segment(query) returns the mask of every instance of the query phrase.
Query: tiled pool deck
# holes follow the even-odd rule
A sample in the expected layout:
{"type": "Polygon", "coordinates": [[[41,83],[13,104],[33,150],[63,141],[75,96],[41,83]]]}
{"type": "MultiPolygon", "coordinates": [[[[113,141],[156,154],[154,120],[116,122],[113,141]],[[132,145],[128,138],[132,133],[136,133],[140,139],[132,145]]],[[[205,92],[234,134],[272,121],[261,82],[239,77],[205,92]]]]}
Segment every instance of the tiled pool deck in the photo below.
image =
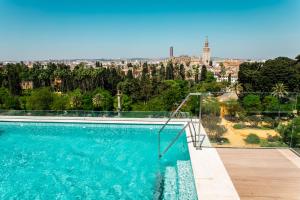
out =
{"type": "MultiPolygon", "coordinates": [[[[216,149],[214,148],[204,148],[201,150],[197,150],[193,147],[192,143],[188,143],[189,150],[197,192],[198,198],[200,200],[213,200],[220,199],[224,200],[228,199],[233,200],[240,199],[240,198],[228,173],[216,149]]],[[[0,121],[24,121],[47,122],[69,122],[102,123],[118,123],[151,124],[163,124],[166,119],[152,118],[106,118],[84,117],[50,117],[38,116],[36,117],[32,116],[28,117],[20,116],[0,116],[0,121]]],[[[172,123],[177,124],[184,124],[188,120],[181,119],[176,120],[172,120],[172,123]]],[[[206,136],[204,143],[205,146],[210,146],[210,142],[206,136]]],[[[187,142],[189,139],[189,129],[186,129],[187,137],[187,142]]],[[[201,126],[201,133],[205,134],[204,130],[201,126]]]]}

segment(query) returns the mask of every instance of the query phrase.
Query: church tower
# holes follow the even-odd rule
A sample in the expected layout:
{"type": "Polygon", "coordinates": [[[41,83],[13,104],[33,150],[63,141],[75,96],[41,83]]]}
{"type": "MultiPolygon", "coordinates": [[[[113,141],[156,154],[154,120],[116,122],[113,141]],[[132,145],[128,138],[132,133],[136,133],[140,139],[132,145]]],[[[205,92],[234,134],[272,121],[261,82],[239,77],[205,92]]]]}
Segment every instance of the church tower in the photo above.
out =
{"type": "Polygon", "coordinates": [[[206,38],[203,49],[202,58],[202,63],[207,66],[209,65],[211,57],[210,49],[209,46],[208,37],[206,37],[206,38]]]}

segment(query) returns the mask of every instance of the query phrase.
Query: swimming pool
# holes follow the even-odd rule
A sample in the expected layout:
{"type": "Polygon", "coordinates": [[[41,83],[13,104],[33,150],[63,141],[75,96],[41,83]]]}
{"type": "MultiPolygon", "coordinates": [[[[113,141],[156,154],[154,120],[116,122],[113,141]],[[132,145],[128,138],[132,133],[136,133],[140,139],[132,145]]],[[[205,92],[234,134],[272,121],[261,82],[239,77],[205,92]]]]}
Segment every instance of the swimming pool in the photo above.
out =
{"type": "MultiPolygon", "coordinates": [[[[116,124],[60,123],[7,122],[0,122],[0,199],[107,199],[171,199],[177,197],[187,189],[190,197],[197,198],[193,183],[186,139],[183,135],[159,162],[157,153],[157,133],[161,125],[116,124]]],[[[169,125],[163,132],[161,136],[161,146],[165,148],[183,126],[180,125],[169,125]]]]}

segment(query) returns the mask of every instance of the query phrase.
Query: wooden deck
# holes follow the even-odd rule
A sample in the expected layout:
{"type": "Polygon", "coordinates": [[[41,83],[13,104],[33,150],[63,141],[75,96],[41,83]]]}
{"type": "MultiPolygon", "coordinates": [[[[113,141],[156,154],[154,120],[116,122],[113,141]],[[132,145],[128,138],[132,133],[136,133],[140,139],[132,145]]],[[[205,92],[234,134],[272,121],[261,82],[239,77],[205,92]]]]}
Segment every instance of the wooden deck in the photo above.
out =
{"type": "Polygon", "coordinates": [[[289,200],[300,200],[300,158],[288,149],[239,149],[219,148],[217,150],[242,200],[276,200],[280,199],[289,200]]]}

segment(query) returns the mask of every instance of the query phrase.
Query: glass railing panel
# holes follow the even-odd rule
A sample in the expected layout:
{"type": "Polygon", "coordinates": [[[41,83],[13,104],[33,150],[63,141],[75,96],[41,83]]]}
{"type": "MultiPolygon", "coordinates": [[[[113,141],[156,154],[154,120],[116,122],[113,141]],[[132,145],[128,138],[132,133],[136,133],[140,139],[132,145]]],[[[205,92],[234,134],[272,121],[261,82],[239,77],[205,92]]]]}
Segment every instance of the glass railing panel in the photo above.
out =
{"type": "Polygon", "coordinates": [[[266,148],[281,147],[285,148],[290,147],[294,148],[299,152],[300,134],[299,99],[299,94],[295,93],[289,93],[283,97],[278,97],[271,93],[263,93],[241,94],[237,95],[232,92],[229,93],[214,93],[202,97],[201,106],[201,118],[202,124],[211,142],[214,147],[226,147],[249,148],[266,148]]]}
{"type": "MultiPolygon", "coordinates": [[[[170,117],[172,113],[171,112],[163,111],[124,111],[120,112],[114,111],[94,111],[72,110],[63,110],[59,111],[49,110],[42,110],[44,111],[38,110],[0,110],[0,116],[38,116],[59,117],[96,117],[117,118],[168,118],[170,117]]],[[[185,112],[180,112],[173,118],[190,118],[190,117],[189,113],[185,112]]]]}

